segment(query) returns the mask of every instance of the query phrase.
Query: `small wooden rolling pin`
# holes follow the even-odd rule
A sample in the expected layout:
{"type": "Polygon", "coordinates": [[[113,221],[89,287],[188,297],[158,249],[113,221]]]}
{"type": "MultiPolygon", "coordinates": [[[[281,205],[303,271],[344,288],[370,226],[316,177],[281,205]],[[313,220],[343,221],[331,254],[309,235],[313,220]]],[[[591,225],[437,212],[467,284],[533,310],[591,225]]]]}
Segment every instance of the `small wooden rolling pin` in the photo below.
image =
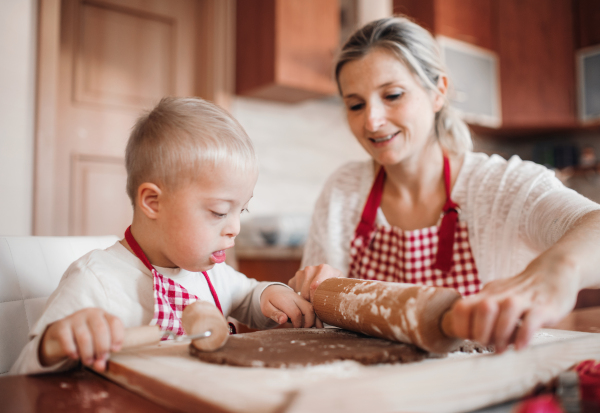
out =
{"type": "MultiPolygon", "coordinates": [[[[196,301],[185,308],[182,315],[182,324],[188,336],[202,336],[192,341],[192,345],[202,351],[215,351],[222,347],[226,342],[229,336],[229,327],[227,321],[214,304],[204,301],[196,301]],[[210,335],[204,335],[210,331],[210,335]]],[[[121,349],[123,350],[148,345],[156,344],[162,339],[163,333],[158,326],[141,326],[126,329],[123,343],[121,349]]],[[[66,356],[61,347],[59,342],[55,340],[44,340],[46,355],[50,358],[61,358],[66,356]]],[[[185,335],[175,340],[181,341],[186,339],[185,335]]]]}
{"type": "Polygon", "coordinates": [[[224,346],[229,337],[229,325],[225,318],[218,308],[210,302],[198,300],[185,308],[182,315],[182,323],[185,331],[190,335],[195,335],[202,332],[211,331],[211,335],[205,338],[192,340],[192,345],[200,351],[215,351],[224,346]]]}
{"type": "Polygon", "coordinates": [[[449,320],[444,316],[451,307],[462,296],[457,291],[449,288],[423,286],[408,284],[340,278],[331,278],[322,282],[316,290],[312,302],[316,314],[324,323],[372,336],[412,344],[434,353],[443,353],[454,350],[461,344],[462,340],[454,338],[449,320]]]}
{"type": "MultiPolygon", "coordinates": [[[[162,334],[158,326],[141,326],[126,329],[123,342],[121,348],[123,350],[156,343],[160,341],[162,334]]],[[[67,357],[60,344],[59,341],[52,339],[46,339],[44,342],[44,349],[46,356],[50,359],[58,360],[67,357]]]]}

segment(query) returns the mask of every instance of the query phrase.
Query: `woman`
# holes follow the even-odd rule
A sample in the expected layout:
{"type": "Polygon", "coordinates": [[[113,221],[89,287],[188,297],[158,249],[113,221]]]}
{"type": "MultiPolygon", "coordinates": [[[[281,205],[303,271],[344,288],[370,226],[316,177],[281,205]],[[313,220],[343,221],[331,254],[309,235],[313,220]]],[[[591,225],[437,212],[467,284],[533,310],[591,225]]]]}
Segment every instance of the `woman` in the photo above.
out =
{"type": "Polygon", "coordinates": [[[370,23],[356,32],[343,47],[335,72],[339,90],[344,102],[351,131],[373,160],[344,165],[329,178],[317,202],[301,270],[290,281],[290,285],[308,300],[320,282],[329,277],[348,277],[424,284],[456,288],[465,297],[452,308],[451,316],[454,332],[460,337],[494,345],[500,353],[511,343],[518,349],[524,347],[538,328],[556,323],[573,308],[579,289],[600,286],[600,206],[565,187],[544,167],[514,157],[509,160],[472,152],[468,128],[450,109],[447,97],[449,82],[435,41],[427,31],[405,18],[387,18],[370,23]]]}

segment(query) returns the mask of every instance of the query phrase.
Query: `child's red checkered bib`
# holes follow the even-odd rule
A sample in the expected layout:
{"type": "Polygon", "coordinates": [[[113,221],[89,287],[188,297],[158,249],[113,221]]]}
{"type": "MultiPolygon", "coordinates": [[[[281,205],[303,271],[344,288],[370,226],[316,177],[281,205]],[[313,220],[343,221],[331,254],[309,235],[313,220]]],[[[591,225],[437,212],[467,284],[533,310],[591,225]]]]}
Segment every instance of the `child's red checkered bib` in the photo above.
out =
{"type": "MultiPolygon", "coordinates": [[[[182,314],[186,306],[198,300],[197,296],[189,293],[185,287],[156,271],[131,233],[131,227],[128,227],[125,233],[125,238],[131,248],[135,254],[153,274],[154,312],[153,318],[149,325],[158,325],[162,331],[175,333],[177,335],[185,335],[181,320],[182,314]]],[[[213,286],[207,273],[203,272],[217,308],[223,313],[217,294],[213,286]]],[[[232,326],[230,322],[230,332],[235,333],[231,330],[232,326]]]]}
{"type": "Polygon", "coordinates": [[[450,198],[450,168],[448,159],[444,156],[444,178],[447,200],[443,210],[443,217],[440,225],[417,230],[407,231],[391,226],[387,227],[375,224],[376,216],[382,197],[385,179],[385,170],[381,168],[372,187],[363,211],[361,219],[351,243],[349,277],[363,279],[420,284],[454,288],[464,296],[476,293],[482,288],[469,242],[467,222],[458,222],[458,206],[450,198]]]}

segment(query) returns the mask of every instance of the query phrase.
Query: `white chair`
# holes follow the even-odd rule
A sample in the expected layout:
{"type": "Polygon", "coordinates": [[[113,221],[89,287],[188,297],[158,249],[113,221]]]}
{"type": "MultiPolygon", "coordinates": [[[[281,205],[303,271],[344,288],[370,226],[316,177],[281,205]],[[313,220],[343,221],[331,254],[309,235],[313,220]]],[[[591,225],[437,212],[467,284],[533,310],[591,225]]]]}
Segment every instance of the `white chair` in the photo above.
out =
{"type": "Polygon", "coordinates": [[[57,286],[63,274],[70,264],[93,249],[104,249],[115,243],[119,238],[115,236],[73,237],[56,237],[27,236],[23,237],[0,237],[0,375],[6,374],[28,341],[28,333],[41,314],[47,299],[57,286]]]}

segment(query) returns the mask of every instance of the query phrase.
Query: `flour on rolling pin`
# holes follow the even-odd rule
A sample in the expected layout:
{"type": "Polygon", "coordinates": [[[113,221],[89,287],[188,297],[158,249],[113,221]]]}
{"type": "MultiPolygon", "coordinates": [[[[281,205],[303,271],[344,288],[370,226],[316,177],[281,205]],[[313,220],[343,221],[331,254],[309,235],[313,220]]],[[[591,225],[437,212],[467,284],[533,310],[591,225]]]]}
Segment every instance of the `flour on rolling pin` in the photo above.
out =
{"type": "Polygon", "coordinates": [[[428,351],[436,353],[444,353],[454,350],[461,344],[461,340],[447,337],[441,330],[441,318],[454,302],[460,298],[460,294],[453,289],[423,286],[411,284],[381,282],[342,278],[334,278],[323,281],[314,293],[313,306],[318,317],[325,323],[372,336],[413,344],[428,351]]]}

